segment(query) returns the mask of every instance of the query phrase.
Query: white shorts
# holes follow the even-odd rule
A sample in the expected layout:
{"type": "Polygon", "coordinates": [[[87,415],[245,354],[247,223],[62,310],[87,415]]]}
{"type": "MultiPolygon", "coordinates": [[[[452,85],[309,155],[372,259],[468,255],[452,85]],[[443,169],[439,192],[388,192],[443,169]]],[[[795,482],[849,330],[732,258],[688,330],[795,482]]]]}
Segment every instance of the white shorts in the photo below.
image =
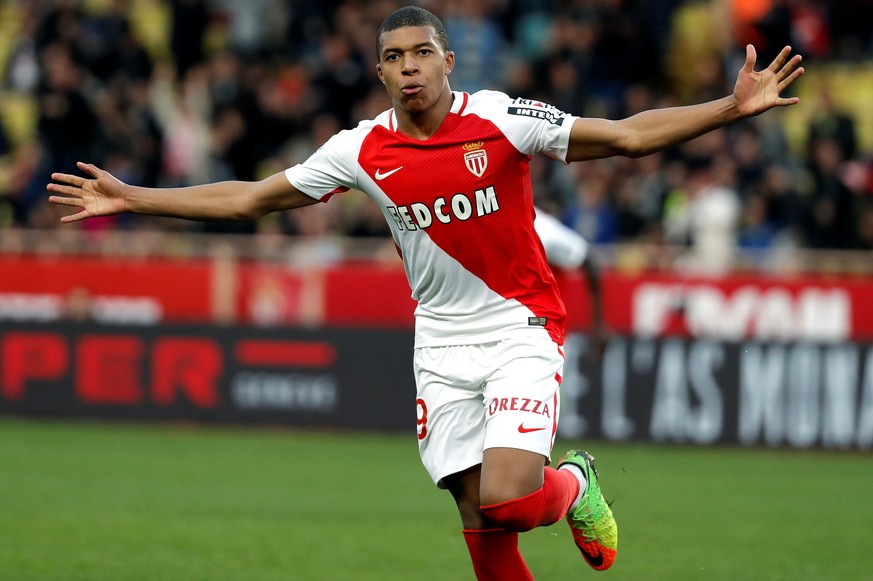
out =
{"type": "Polygon", "coordinates": [[[414,365],[417,388],[417,417],[419,450],[423,464],[437,485],[443,489],[443,478],[482,463],[484,449],[499,447],[513,448],[539,453],[549,459],[556,432],[559,412],[559,390],[564,362],[563,352],[560,346],[547,337],[525,336],[485,344],[415,348],[414,365]]]}

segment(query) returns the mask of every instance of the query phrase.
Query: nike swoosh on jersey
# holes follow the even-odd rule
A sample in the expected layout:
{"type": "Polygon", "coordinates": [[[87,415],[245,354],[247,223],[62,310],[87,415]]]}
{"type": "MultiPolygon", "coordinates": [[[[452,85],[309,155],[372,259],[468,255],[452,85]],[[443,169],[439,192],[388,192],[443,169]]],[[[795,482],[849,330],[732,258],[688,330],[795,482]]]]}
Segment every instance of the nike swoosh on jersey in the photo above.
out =
{"type": "Polygon", "coordinates": [[[374,176],[376,180],[380,181],[403,169],[404,165],[384,173],[381,172],[381,169],[377,169],[374,176]]]}
{"type": "Polygon", "coordinates": [[[523,423],[518,426],[518,429],[519,433],[527,433],[544,430],[546,429],[545,427],[527,428],[525,427],[523,423]]]}

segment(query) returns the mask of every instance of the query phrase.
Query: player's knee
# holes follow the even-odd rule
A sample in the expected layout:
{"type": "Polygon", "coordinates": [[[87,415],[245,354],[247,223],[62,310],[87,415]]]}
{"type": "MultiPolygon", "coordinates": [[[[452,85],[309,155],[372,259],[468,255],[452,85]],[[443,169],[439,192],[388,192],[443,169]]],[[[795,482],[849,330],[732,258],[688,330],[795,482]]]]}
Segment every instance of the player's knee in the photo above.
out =
{"type": "Polygon", "coordinates": [[[527,496],[536,491],[542,487],[542,482],[536,482],[531,479],[527,480],[505,478],[495,479],[493,478],[481,483],[479,494],[479,501],[482,506],[488,506],[499,505],[512,502],[527,496]]]}
{"type": "Polygon", "coordinates": [[[454,498],[461,518],[463,529],[468,530],[482,530],[494,528],[493,522],[489,524],[480,510],[479,487],[479,477],[478,470],[452,476],[445,479],[446,486],[454,498]]]}
{"type": "Polygon", "coordinates": [[[479,507],[464,507],[458,506],[463,528],[465,530],[485,530],[497,528],[503,528],[487,519],[479,507]]]}
{"type": "Polygon", "coordinates": [[[538,508],[540,491],[530,494],[481,505],[480,510],[487,520],[504,529],[520,532],[528,531],[540,525],[540,518],[537,510],[531,510],[538,508]]]}
{"type": "Polygon", "coordinates": [[[456,504],[464,530],[482,530],[487,528],[484,517],[479,508],[478,497],[462,496],[455,496],[456,504]]]}

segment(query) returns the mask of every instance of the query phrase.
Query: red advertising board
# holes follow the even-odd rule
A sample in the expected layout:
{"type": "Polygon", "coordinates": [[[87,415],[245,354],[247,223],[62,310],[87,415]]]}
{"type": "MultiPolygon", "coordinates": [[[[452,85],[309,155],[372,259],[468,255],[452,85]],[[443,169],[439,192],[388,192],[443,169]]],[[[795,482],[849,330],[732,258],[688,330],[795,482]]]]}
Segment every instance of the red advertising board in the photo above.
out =
{"type": "Polygon", "coordinates": [[[86,292],[98,319],[102,317],[109,322],[132,322],[149,323],[161,321],[197,322],[211,320],[213,313],[210,262],[189,260],[76,257],[60,255],[44,256],[0,256],[0,318],[16,320],[51,320],[63,318],[69,301],[74,300],[80,291],[86,292]]]}
{"type": "Polygon", "coordinates": [[[689,277],[668,273],[648,274],[631,276],[613,273],[606,276],[604,281],[605,309],[610,325],[624,333],[637,336],[663,336],[706,337],[730,340],[752,339],[767,340],[804,340],[834,342],[849,340],[869,340],[873,335],[873,310],[870,303],[873,296],[873,279],[847,276],[823,278],[813,276],[777,277],[762,275],[736,275],[715,279],[689,277]]]}
{"type": "MultiPolygon", "coordinates": [[[[100,322],[185,323],[235,322],[267,327],[363,326],[381,328],[412,328],[414,305],[403,269],[394,265],[354,263],[324,268],[298,269],[275,263],[242,262],[217,264],[211,261],[141,260],[70,257],[0,257],[0,320],[60,320],[77,289],[84,289],[92,301],[93,319],[100,322]]],[[[603,274],[605,320],[614,332],[630,336],[653,337],[668,336],[714,338],[726,340],[806,340],[831,342],[873,339],[873,279],[867,277],[734,275],[716,279],[690,277],[668,272],[632,274],[609,270],[603,274]]],[[[570,272],[557,274],[573,330],[587,329],[591,309],[582,276],[570,272]]]]}

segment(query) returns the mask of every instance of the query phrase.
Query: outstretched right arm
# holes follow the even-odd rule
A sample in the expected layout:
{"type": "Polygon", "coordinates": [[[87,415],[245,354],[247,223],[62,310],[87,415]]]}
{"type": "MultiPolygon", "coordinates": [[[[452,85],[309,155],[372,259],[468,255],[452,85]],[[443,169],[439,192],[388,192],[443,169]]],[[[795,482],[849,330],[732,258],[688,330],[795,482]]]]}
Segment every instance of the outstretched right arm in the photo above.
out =
{"type": "Polygon", "coordinates": [[[78,212],[62,217],[60,222],[67,223],[79,221],[90,217],[111,215],[125,212],[199,220],[254,220],[268,213],[311,205],[317,200],[299,191],[289,183],[282,171],[257,182],[230,181],[179,188],[147,188],[125,184],[109,173],[91,164],[79,162],[76,166],[91,178],[59,173],[51,174],[53,182],[46,187],[53,194],[48,199],[52,203],[80,208],[78,212]]]}

